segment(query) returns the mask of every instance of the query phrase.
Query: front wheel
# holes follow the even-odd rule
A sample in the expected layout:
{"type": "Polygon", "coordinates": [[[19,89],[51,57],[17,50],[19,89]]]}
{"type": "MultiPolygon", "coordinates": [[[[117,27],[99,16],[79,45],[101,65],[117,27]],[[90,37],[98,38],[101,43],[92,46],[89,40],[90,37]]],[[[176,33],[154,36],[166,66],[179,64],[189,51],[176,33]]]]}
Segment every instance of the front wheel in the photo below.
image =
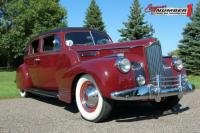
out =
{"type": "Polygon", "coordinates": [[[90,75],[86,74],[87,75],[83,75],[78,81],[76,88],[76,103],[79,110],[83,118],[89,121],[95,122],[99,122],[105,120],[108,116],[112,108],[111,104],[103,98],[97,85],[95,81],[90,75]]]}

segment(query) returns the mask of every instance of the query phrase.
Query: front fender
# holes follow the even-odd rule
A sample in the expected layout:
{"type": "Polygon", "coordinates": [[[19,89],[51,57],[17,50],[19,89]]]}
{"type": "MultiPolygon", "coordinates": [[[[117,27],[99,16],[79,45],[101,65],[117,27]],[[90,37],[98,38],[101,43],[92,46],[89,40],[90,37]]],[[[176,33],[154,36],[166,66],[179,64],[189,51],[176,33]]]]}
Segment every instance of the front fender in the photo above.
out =
{"type": "Polygon", "coordinates": [[[184,68],[180,71],[178,71],[174,68],[173,63],[173,58],[171,57],[163,57],[163,61],[168,64],[168,67],[169,65],[173,73],[173,76],[177,76],[181,74],[182,75],[186,75],[187,73],[186,74],[186,69],[184,68]]]}
{"type": "Polygon", "coordinates": [[[72,98],[72,95],[74,91],[75,87],[73,83],[77,78],[77,76],[79,76],[83,74],[88,74],[92,76],[96,82],[101,92],[104,97],[110,98],[110,93],[114,91],[118,91],[136,86],[133,77],[134,77],[133,72],[129,72],[125,74],[120,72],[116,66],[115,65],[116,58],[98,58],[100,59],[91,60],[82,62],[79,64],[66,71],[62,77],[61,81],[59,84],[59,95],[61,100],[65,99],[64,101],[71,102],[72,98]]]}

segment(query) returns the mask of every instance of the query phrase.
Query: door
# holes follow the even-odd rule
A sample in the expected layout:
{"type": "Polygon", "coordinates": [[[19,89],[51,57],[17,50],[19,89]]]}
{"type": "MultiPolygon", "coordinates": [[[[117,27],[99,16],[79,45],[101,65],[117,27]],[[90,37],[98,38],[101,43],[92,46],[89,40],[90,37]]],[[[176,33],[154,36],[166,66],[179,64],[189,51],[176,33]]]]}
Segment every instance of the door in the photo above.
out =
{"type": "Polygon", "coordinates": [[[25,56],[25,60],[24,60],[26,65],[27,65],[30,77],[31,77],[33,85],[34,88],[38,88],[39,86],[39,82],[37,73],[38,74],[39,59],[41,47],[39,38],[37,39],[36,39],[29,44],[27,48],[28,49],[25,56]]]}
{"type": "Polygon", "coordinates": [[[42,44],[42,51],[38,59],[39,59],[37,75],[39,81],[38,82],[39,87],[42,89],[53,91],[57,91],[58,89],[58,85],[56,81],[56,66],[59,59],[59,57],[61,53],[61,40],[59,36],[60,35],[50,35],[43,37],[41,42],[42,44]]]}

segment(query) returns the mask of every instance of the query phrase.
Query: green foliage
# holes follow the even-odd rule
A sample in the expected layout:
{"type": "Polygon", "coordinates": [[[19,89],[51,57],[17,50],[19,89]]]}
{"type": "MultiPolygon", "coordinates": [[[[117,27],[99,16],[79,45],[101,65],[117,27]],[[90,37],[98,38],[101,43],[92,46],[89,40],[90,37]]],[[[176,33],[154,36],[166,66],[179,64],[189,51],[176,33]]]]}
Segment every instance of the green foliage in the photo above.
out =
{"type": "Polygon", "coordinates": [[[179,49],[177,49],[168,53],[169,56],[174,56],[178,57],[179,55],[179,49]]]}
{"type": "Polygon", "coordinates": [[[89,8],[87,10],[85,19],[84,23],[84,27],[95,29],[101,31],[105,31],[105,27],[104,23],[102,19],[102,14],[98,5],[97,4],[95,0],[91,0],[91,2],[89,8]]]}
{"type": "Polygon", "coordinates": [[[183,61],[185,65],[186,69],[188,72],[188,73],[196,75],[200,75],[200,2],[199,2],[195,11],[191,18],[191,22],[187,24],[187,25],[184,30],[183,34],[183,38],[180,42],[179,47],[179,51],[180,51],[179,55],[183,61]]]}
{"type": "Polygon", "coordinates": [[[1,3],[0,6],[0,31],[1,35],[0,40],[0,48],[3,52],[5,57],[6,57],[8,62],[13,59],[23,55],[26,44],[31,38],[41,32],[54,28],[64,26],[66,26],[67,23],[65,18],[66,14],[66,12],[64,8],[60,7],[58,0],[4,0],[8,2],[5,2],[1,3]]]}
{"type": "Polygon", "coordinates": [[[122,39],[119,41],[128,41],[140,39],[150,37],[152,37],[154,31],[151,25],[148,25],[147,22],[144,21],[144,13],[142,13],[142,8],[140,7],[139,0],[134,0],[133,4],[131,8],[130,15],[128,18],[128,22],[124,22],[123,25],[124,23],[125,28],[120,29],[119,31],[121,34],[122,39]]]}

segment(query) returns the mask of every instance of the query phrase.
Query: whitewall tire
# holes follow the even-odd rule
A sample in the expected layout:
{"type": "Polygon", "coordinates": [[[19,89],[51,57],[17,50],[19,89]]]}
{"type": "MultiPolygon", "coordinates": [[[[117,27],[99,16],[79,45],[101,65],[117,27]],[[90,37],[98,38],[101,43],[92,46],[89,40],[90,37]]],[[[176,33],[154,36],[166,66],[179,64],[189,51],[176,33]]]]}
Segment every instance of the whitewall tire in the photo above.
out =
{"type": "Polygon", "coordinates": [[[87,75],[83,75],[78,81],[76,88],[76,103],[80,113],[84,119],[88,120],[89,121],[98,122],[102,121],[107,118],[112,108],[111,104],[103,98],[101,93],[95,81],[90,75],[86,74],[87,75]]]}
{"type": "Polygon", "coordinates": [[[28,97],[28,95],[26,91],[22,90],[20,90],[20,96],[26,98],[24,97],[28,97]]]}

